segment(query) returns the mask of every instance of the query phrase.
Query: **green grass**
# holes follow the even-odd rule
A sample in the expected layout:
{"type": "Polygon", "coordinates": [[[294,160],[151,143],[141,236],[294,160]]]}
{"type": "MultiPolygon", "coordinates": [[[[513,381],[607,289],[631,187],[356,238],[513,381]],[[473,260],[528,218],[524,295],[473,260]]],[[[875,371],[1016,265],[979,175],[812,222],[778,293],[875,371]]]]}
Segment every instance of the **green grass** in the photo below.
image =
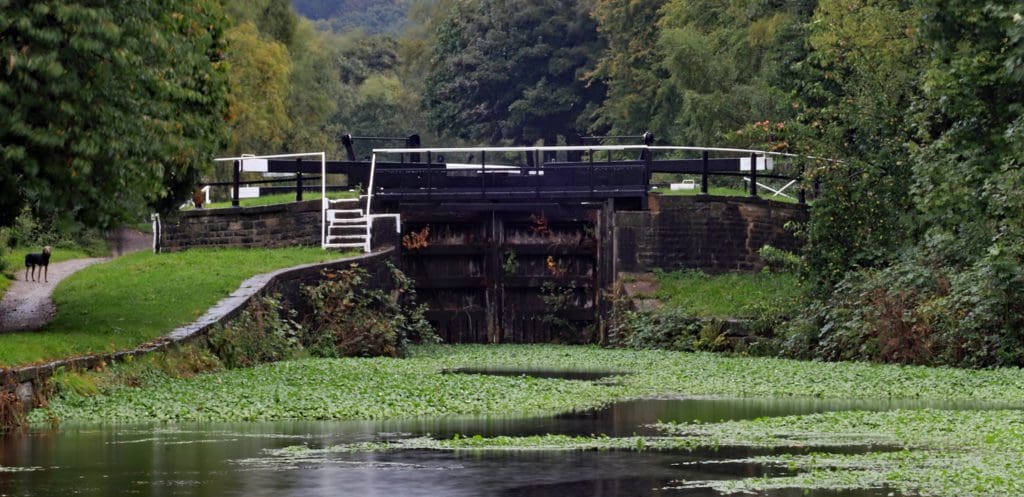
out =
{"type": "MultiPolygon", "coordinates": [[[[17,248],[3,251],[3,257],[6,269],[6,274],[0,274],[0,299],[13,282],[8,276],[12,276],[18,274],[24,274],[24,258],[27,253],[33,253],[41,251],[40,247],[32,248],[17,248]]],[[[51,257],[51,263],[61,262],[72,259],[91,257],[86,251],[76,248],[55,248],[51,257]]]]}
{"type": "MultiPolygon", "coordinates": [[[[787,189],[784,193],[791,195],[794,198],[790,198],[780,195],[775,195],[770,191],[759,187],[758,192],[759,198],[777,201],[785,203],[797,203],[796,190],[787,189]]],[[[709,195],[717,196],[738,197],[749,197],[749,190],[724,187],[709,187],[709,195]]],[[[694,196],[700,194],[700,187],[698,182],[697,187],[692,190],[671,190],[668,188],[659,188],[653,191],[657,193],[668,196],[694,196]]]]}
{"type": "Polygon", "coordinates": [[[139,252],[85,268],[60,283],[52,296],[59,313],[42,331],[0,334],[0,365],[11,366],[93,352],[127,349],[158,337],[197,318],[220,299],[237,289],[242,281],[251,276],[285,267],[339,258],[340,254],[315,248],[198,250],[158,255],[148,252],[139,252]]]}
{"type": "MultiPolygon", "coordinates": [[[[24,270],[24,265],[25,255],[29,253],[37,253],[41,251],[41,247],[22,248],[21,247],[4,251],[4,258],[10,271],[13,272],[24,270]]],[[[76,248],[58,248],[53,249],[50,261],[52,263],[60,262],[73,259],[92,257],[86,251],[76,248]]]]}
{"type": "MultiPolygon", "coordinates": [[[[251,207],[289,203],[295,201],[295,192],[276,194],[263,196],[256,198],[246,198],[239,201],[241,207],[251,207]]],[[[350,192],[331,192],[327,195],[329,199],[355,198],[360,194],[356,191],[350,192]]],[[[228,208],[232,207],[231,200],[219,202],[212,202],[203,207],[207,209],[213,209],[228,208]]],[[[322,199],[321,193],[308,192],[304,192],[303,201],[322,199]]]]}
{"type": "Polygon", "coordinates": [[[140,222],[138,223],[134,223],[129,226],[130,228],[146,234],[152,234],[153,230],[152,222],[140,222]]]}
{"type": "Polygon", "coordinates": [[[731,273],[709,275],[699,271],[686,270],[673,272],[656,272],[660,288],[655,296],[668,306],[680,308],[701,317],[751,317],[752,307],[758,304],[789,301],[799,298],[800,290],[797,277],[793,274],[781,272],[731,273]]]}

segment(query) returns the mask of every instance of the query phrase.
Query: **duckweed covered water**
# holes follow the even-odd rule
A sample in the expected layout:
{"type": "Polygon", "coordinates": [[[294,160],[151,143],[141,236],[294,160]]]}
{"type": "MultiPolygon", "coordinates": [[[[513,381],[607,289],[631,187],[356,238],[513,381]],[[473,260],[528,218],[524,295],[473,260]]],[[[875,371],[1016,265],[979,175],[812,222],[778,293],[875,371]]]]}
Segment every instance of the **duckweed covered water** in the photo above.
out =
{"type": "Polygon", "coordinates": [[[912,495],[1024,495],[1024,473],[1016,469],[1024,436],[1024,416],[1018,408],[1024,377],[1018,370],[967,371],[938,368],[891,367],[854,363],[826,364],[660,352],[554,347],[418,347],[412,360],[369,359],[292,361],[180,380],[155,378],[143,388],[119,388],[103,396],[56,399],[52,411],[36,410],[36,424],[52,415],[71,421],[58,432],[41,430],[0,439],[0,495],[549,495],[717,495],[716,490],[755,490],[765,495],[869,496],[898,494],[890,483],[912,495]],[[551,365],[583,371],[589,376],[566,382],[556,371],[542,379],[526,376],[551,365]],[[154,426],[96,426],[88,422],[137,423],[141,420],[170,423],[154,426]],[[260,419],[265,422],[214,424],[202,421],[260,419]],[[465,374],[438,374],[467,366],[478,368],[465,374]],[[498,367],[506,377],[484,376],[498,367]],[[613,377],[595,367],[626,373],[613,377]],[[296,418],[338,421],[271,421],[296,418]],[[911,396],[926,400],[887,400],[911,396]]]}
{"type": "MultiPolygon", "coordinates": [[[[165,426],[67,426],[60,430],[40,430],[3,437],[0,454],[0,496],[85,495],[191,495],[304,496],[327,495],[379,496],[684,496],[719,495],[707,487],[709,482],[755,477],[774,477],[792,474],[785,466],[752,461],[758,455],[808,452],[791,448],[781,451],[736,448],[704,449],[693,451],[555,451],[547,450],[463,451],[405,450],[378,452],[333,451],[330,447],[422,437],[446,440],[457,436],[606,435],[613,437],[652,432],[651,422],[701,423],[852,409],[884,409],[913,407],[921,402],[875,402],[810,399],[643,399],[618,403],[602,410],[532,418],[465,417],[366,422],[284,422],[200,424],[165,426]]],[[[765,495],[857,497],[893,495],[888,488],[848,490],[776,489],[765,495]]]]}

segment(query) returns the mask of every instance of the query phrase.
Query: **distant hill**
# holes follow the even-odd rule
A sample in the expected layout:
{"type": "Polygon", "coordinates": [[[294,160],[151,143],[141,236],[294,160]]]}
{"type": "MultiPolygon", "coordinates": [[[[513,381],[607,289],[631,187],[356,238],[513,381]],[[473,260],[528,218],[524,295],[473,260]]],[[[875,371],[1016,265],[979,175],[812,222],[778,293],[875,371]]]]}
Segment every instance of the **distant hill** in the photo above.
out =
{"type": "Polygon", "coordinates": [[[396,33],[402,31],[407,21],[407,14],[411,0],[292,0],[292,5],[299,14],[314,21],[319,29],[333,31],[338,33],[354,29],[361,29],[368,33],[396,33]]]}

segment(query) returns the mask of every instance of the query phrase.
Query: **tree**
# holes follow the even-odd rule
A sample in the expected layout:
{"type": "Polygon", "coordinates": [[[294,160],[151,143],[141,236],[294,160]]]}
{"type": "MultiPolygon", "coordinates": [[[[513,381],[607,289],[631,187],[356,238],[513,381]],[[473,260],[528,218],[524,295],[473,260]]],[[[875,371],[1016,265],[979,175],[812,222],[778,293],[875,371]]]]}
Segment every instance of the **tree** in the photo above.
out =
{"type": "Polygon", "coordinates": [[[672,123],[654,123],[655,116],[664,114],[660,110],[672,105],[671,101],[665,101],[666,94],[660,90],[662,81],[668,79],[668,73],[660,63],[662,57],[656,48],[660,30],[661,8],[668,0],[655,0],[640,2],[629,0],[600,0],[595,8],[594,14],[598,30],[606,41],[607,48],[597,62],[594,71],[588,74],[589,80],[603,82],[608,87],[608,95],[596,114],[596,119],[592,126],[595,131],[613,134],[635,133],[650,130],[658,136],[666,136],[672,123]]]}
{"type": "Polygon", "coordinates": [[[292,4],[299,13],[310,19],[316,20],[317,29],[340,33],[355,31],[362,31],[373,34],[386,33],[398,33],[407,25],[406,18],[411,4],[410,0],[293,0],[292,4]]]}
{"type": "Polygon", "coordinates": [[[338,138],[329,128],[329,122],[337,111],[343,88],[334,65],[331,52],[328,48],[329,38],[315,31],[311,23],[307,21],[300,21],[295,34],[291,54],[292,67],[286,103],[286,109],[291,125],[287,130],[282,150],[295,151],[318,151],[335,152],[338,148],[338,138]]]}
{"type": "Polygon", "coordinates": [[[899,0],[821,0],[808,29],[809,55],[796,66],[800,77],[796,86],[801,100],[800,119],[806,126],[805,144],[813,155],[843,159],[842,163],[826,163],[811,173],[823,186],[823,197],[817,200],[807,233],[806,255],[808,275],[817,288],[827,292],[852,269],[883,267],[893,262],[904,248],[916,242],[917,232],[911,197],[912,167],[910,152],[916,130],[912,110],[921,101],[920,82],[927,58],[916,31],[920,10],[899,0]]]}
{"type": "Polygon", "coordinates": [[[928,225],[929,244],[942,259],[957,266],[972,263],[992,252],[1004,252],[1011,247],[1019,256],[1024,255],[1024,202],[1020,193],[1024,185],[1024,99],[1020,90],[1024,77],[1024,18],[1017,1],[983,1],[951,2],[943,0],[927,0],[925,6],[923,33],[934,54],[924,80],[927,107],[919,114],[920,133],[923,141],[915,168],[917,203],[928,225]]]}
{"type": "Polygon", "coordinates": [[[15,1],[0,0],[0,56],[4,60],[0,85],[0,142],[3,146],[0,170],[0,225],[10,225],[25,205],[41,218],[70,220],[97,227],[107,227],[157,208],[167,209],[187,196],[197,178],[226,139],[226,77],[223,59],[225,21],[217,2],[173,0],[102,3],[68,0],[15,1]]]}
{"type": "Polygon", "coordinates": [[[427,79],[425,104],[439,131],[461,138],[494,142],[505,139],[520,143],[532,143],[540,139],[553,144],[558,135],[569,135],[588,127],[591,111],[604,95],[602,84],[585,82],[582,77],[592,69],[602,45],[590,16],[591,4],[584,0],[482,0],[458,4],[436,28],[432,67],[427,79]]]}
{"type": "Polygon", "coordinates": [[[667,0],[644,2],[621,0],[601,0],[595,11],[599,29],[608,41],[608,49],[601,57],[591,77],[608,85],[610,94],[597,111],[596,130],[610,129],[614,132],[638,132],[646,129],[671,142],[695,145],[720,144],[727,134],[754,122],[786,120],[793,115],[791,91],[791,66],[804,56],[806,35],[804,25],[813,10],[814,2],[796,1],[781,2],[692,0],[667,0]]]}
{"type": "Polygon", "coordinates": [[[289,0],[268,0],[267,4],[258,19],[259,28],[260,32],[268,34],[273,39],[289,47],[293,42],[298,24],[298,17],[292,8],[289,0]]]}
{"type": "Polygon", "coordinates": [[[289,80],[292,70],[291,62],[287,48],[278,41],[261,39],[255,25],[249,21],[230,29],[227,35],[230,46],[227,58],[231,65],[230,79],[231,87],[230,100],[231,122],[231,145],[228,151],[232,154],[247,153],[276,153],[281,150],[288,130],[291,125],[286,104],[290,88],[289,80]]]}

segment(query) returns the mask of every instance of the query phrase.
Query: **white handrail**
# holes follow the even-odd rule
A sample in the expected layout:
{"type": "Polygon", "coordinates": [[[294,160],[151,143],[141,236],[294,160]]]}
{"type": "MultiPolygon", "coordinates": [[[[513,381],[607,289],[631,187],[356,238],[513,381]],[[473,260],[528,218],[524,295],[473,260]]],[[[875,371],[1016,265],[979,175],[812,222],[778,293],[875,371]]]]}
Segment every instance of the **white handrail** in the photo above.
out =
{"type": "Polygon", "coordinates": [[[366,251],[369,252],[371,242],[373,218],[371,214],[371,210],[376,162],[376,152],[371,155],[370,173],[366,198],[366,209],[364,214],[366,219],[366,239],[367,247],[366,251]]]}
{"type": "Polygon", "coordinates": [[[238,157],[231,157],[215,158],[214,162],[220,162],[251,159],[269,159],[294,157],[315,156],[320,156],[322,160],[325,160],[325,152],[312,152],[310,153],[292,153],[284,154],[262,155],[256,155],[244,154],[238,157]]]}
{"type": "Polygon", "coordinates": [[[320,157],[321,167],[321,216],[322,220],[321,227],[321,248],[325,248],[327,239],[326,236],[326,227],[327,223],[326,212],[327,207],[326,182],[326,152],[311,152],[309,153],[296,153],[261,155],[244,154],[238,157],[231,157],[215,158],[214,162],[229,162],[259,159],[271,159],[316,156],[320,157]]]}
{"type": "Polygon", "coordinates": [[[496,147],[469,147],[455,148],[451,147],[437,148],[395,148],[373,149],[373,153],[408,153],[441,152],[445,153],[458,152],[511,152],[534,151],[572,151],[605,150],[619,151],[645,148],[647,146],[623,145],[621,146],[564,146],[496,147]]]}
{"type": "Polygon", "coordinates": [[[326,162],[322,160],[321,167],[321,246],[321,250],[326,249],[328,232],[327,227],[328,222],[327,215],[329,207],[329,201],[327,197],[326,184],[327,180],[326,169],[326,162]]]}

